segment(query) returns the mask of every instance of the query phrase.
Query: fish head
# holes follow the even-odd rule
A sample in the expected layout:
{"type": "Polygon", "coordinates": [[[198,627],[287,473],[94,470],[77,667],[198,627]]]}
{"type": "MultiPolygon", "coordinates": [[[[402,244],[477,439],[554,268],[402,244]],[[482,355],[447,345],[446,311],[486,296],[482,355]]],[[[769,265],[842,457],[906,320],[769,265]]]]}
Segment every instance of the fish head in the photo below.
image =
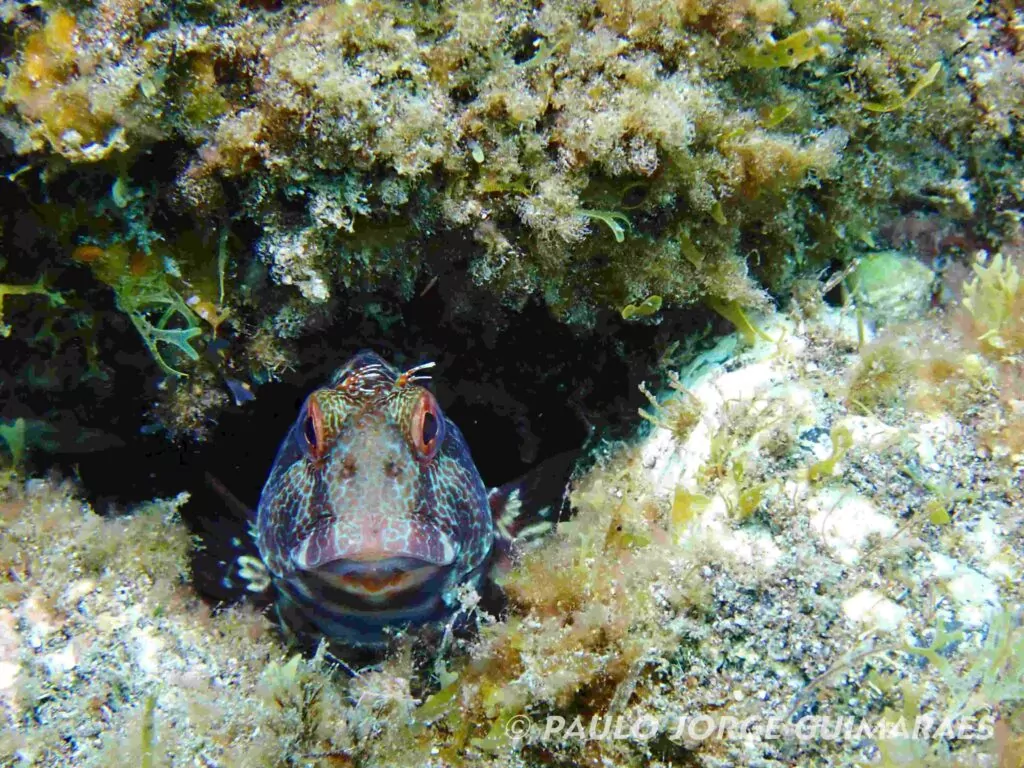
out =
{"type": "Polygon", "coordinates": [[[361,352],[339,369],[325,386],[309,394],[283,443],[259,500],[255,529],[256,546],[282,594],[324,634],[358,639],[375,636],[384,626],[431,621],[451,610],[457,587],[480,574],[494,542],[494,526],[485,488],[458,428],[446,417],[433,394],[423,385],[425,365],[401,373],[373,352],[361,352]]]}

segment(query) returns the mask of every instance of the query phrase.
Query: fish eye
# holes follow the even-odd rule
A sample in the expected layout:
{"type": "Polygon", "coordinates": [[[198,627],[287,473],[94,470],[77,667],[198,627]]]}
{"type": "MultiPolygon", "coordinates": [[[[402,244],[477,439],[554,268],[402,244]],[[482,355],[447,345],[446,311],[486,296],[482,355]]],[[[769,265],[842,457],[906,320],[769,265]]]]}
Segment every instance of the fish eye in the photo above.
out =
{"type": "Polygon", "coordinates": [[[307,451],[313,459],[320,458],[324,447],[323,432],[323,417],[321,409],[315,397],[310,397],[300,416],[301,429],[307,451]]]}
{"type": "Polygon", "coordinates": [[[423,461],[430,461],[435,457],[444,439],[444,422],[438,403],[431,393],[424,390],[413,412],[412,429],[412,442],[419,459],[423,461]]]}
{"type": "Polygon", "coordinates": [[[308,445],[315,450],[318,440],[314,421],[312,418],[307,415],[304,425],[304,435],[308,445]]]}
{"type": "Polygon", "coordinates": [[[438,430],[438,423],[436,418],[431,411],[425,411],[423,415],[423,419],[421,431],[424,444],[431,444],[436,438],[438,430]]]}

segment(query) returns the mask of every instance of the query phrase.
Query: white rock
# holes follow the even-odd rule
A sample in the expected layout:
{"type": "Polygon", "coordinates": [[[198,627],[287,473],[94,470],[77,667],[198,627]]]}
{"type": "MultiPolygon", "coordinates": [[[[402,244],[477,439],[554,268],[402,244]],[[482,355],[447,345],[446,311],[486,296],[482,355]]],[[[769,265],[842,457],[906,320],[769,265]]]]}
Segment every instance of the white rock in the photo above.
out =
{"type": "Polygon", "coordinates": [[[994,521],[987,515],[982,514],[978,519],[971,530],[967,532],[965,537],[974,547],[980,560],[984,563],[983,569],[987,576],[997,582],[1003,581],[1008,583],[1020,577],[1014,565],[1014,559],[1009,555],[1009,550],[1004,538],[1004,533],[994,521]]]}
{"type": "Polygon", "coordinates": [[[735,404],[752,400],[756,392],[783,378],[783,372],[777,364],[761,362],[726,373],[721,373],[721,368],[713,369],[705,373],[696,384],[687,384],[692,397],[696,398],[701,408],[701,419],[681,445],[667,429],[655,429],[643,447],[642,458],[645,465],[653,467],[652,477],[656,494],[669,497],[680,483],[687,487],[692,487],[698,472],[710,457],[712,438],[723,425],[725,403],[735,404]]]}
{"type": "Polygon", "coordinates": [[[0,661],[0,692],[10,691],[14,689],[17,678],[20,672],[20,665],[13,662],[0,661]]]}
{"type": "Polygon", "coordinates": [[[46,655],[43,659],[43,664],[50,678],[55,681],[59,680],[68,672],[75,668],[78,662],[78,656],[76,651],[74,641],[70,642],[62,649],[46,655]]]}
{"type": "Polygon", "coordinates": [[[871,627],[876,627],[885,631],[891,631],[899,628],[906,616],[907,610],[890,599],[879,593],[868,589],[862,589],[842,603],[842,607],[845,615],[853,622],[871,627]]]}
{"type": "Polygon", "coordinates": [[[855,415],[845,417],[838,422],[837,426],[845,427],[849,431],[855,446],[862,447],[877,451],[887,447],[899,439],[901,433],[899,429],[890,426],[873,416],[863,416],[855,415]]]}
{"type": "Polygon", "coordinates": [[[814,531],[842,562],[849,565],[857,561],[869,536],[876,533],[883,536],[895,535],[896,527],[894,521],[879,511],[873,502],[848,488],[831,487],[817,490],[806,502],[811,512],[810,525],[814,531]]]}
{"type": "Polygon", "coordinates": [[[157,675],[160,669],[161,653],[167,643],[156,635],[150,628],[143,628],[134,633],[137,646],[136,661],[143,672],[152,675],[157,675]]]}
{"type": "Polygon", "coordinates": [[[957,619],[967,627],[976,629],[985,626],[992,617],[1001,610],[998,589],[994,582],[982,573],[939,552],[929,552],[929,558],[934,577],[943,582],[947,593],[955,605],[957,619]]]}
{"type": "Polygon", "coordinates": [[[916,443],[916,452],[922,466],[932,471],[939,471],[941,467],[937,460],[942,446],[962,431],[962,427],[946,414],[944,414],[915,426],[911,437],[916,443]]]}

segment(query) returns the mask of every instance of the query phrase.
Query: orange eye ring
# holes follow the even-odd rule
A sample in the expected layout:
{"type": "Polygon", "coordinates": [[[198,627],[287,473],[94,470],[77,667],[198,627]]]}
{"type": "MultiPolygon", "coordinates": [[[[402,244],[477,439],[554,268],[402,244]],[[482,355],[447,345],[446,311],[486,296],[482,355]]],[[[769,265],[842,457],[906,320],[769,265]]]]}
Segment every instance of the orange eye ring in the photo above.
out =
{"type": "Polygon", "coordinates": [[[424,390],[415,406],[412,419],[411,438],[412,445],[419,459],[424,462],[429,462],[436,456],[445,437],[445,421],[435,397],[428,391],[424,390]]]}
{"type": "Polygon", "coordinates": [[[311,395],[300,417],[301,430],[308,453],[315,460],[321,458],[325,449],[324,430],[324,422],[322,410],[315,396],[311,395]]]}

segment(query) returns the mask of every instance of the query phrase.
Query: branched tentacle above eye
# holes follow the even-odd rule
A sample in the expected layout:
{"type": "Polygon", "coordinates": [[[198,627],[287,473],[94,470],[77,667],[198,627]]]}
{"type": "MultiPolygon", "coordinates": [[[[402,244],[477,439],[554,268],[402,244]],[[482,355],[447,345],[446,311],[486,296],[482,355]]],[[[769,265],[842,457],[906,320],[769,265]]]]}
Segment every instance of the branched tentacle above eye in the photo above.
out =
{"type": "Polygon", "coordinates": [[[435,367],[435,362],[426,362],[409,369],[400,375],[396,382],[396,387],[403,387],[411,383],[427,381],[432,377],[428,374],[422,374],[419,372],[435,367]]]}

